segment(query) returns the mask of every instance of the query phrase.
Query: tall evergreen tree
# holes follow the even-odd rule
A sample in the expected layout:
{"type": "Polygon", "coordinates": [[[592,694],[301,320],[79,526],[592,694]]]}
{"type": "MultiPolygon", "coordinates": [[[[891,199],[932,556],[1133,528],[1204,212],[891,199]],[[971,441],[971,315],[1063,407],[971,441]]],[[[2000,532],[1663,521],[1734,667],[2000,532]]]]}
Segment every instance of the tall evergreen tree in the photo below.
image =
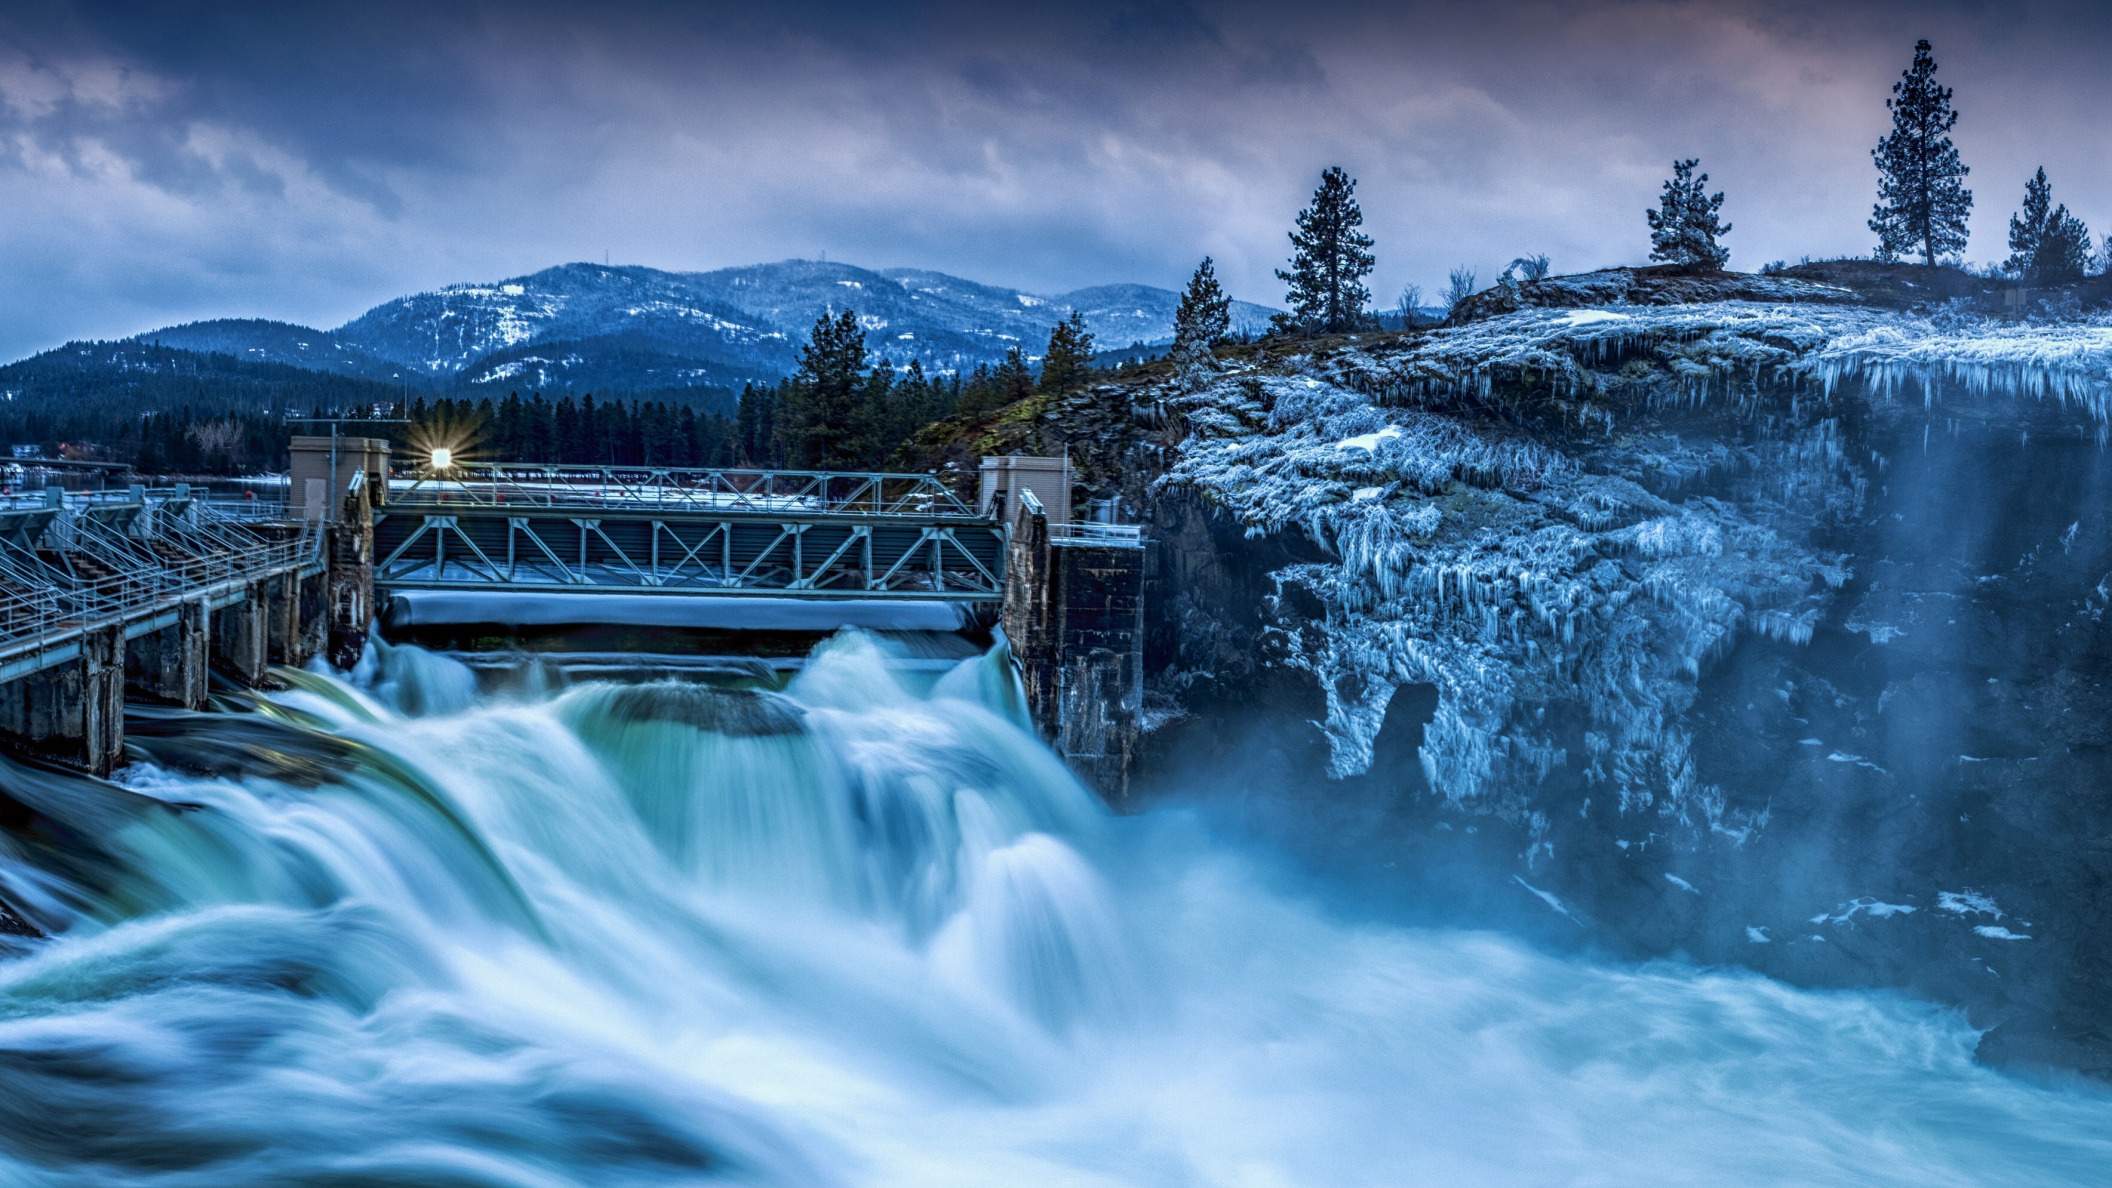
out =
{"type": "Polygon", "coordinates": [[[1290,271],[1278,270],[1276,276],[1288,284],[1288,313],[1277,315],[1273,322],[1279,332],[1343,333],[1362,328],[1368,321],[1369,294],[1362,281],[1373,270],[1372,239],[1358,230],[1364,219],[1354,196],[1355,181],[1337,166],[1326,169],[1310,206],[1296,217],[1296,229],[1289,234],[1294,250],[1290,271]]]}
{"type": "MultiPolygon", "coordinates": [[[[999,392],[997,378],[987,364],[978,363],[971,374],[963,381],[959,382],[954,401],[954,413],[973,419],[981,418],[1006,402],[999,392]]],[[[1020,365],[1023,371],[1025,362],[1022,357],[1020,365]]],[[[1008,356],[1012,354],[1018,354],[1016,347],[1008,356]]]]}
{"type": "Polygon", "coordinates": [[[1053,327],[1043,359],[1038,389],[1044,393],[1060,393],[1069,391],[1083,385],[1092,368],[1093,335],[1088,331],[1082,314],[1073,309],[1068,318],[1053,327]]]}
{"type": "Polygon", "coordinates": [[[1028,365],[1022,346],[1015,343],[1008,350],[1005,357],[992,372],[992,380],[1001,408],[1033,396],[1035,379],[1028,365]]]}
{"type": "Polygon", "coordinates": [[[787,465],[786,391],[794,385],[788,380],[778,385],[756,390],[757,412],[754,437],[747,444],[747,465],[765,468],[779,468],[787,465]]]}
{"type": "Polygon", "coordinates": [[[913,358],[891,389],[887,410],[884,452],[891,455],[894,449],[941,415],[933,386],[925,375],[919,360],[913,358]]]}
{"type": "Polygon", "coordinates": [[[569,396],[560,399],[555,406],[553,417],[555,461],[564,464],[575,464],[584,461],[585,450],[577,408],[569,396]]]}
{"type": "Polygon", "coordinates": [[[741,462],[748,465],[760,465],[765,452],[762,442],[766,441],[764,395],[751,382],[744,386],[737,404],[736,413],[736,431],[741,462]]]}
{"type": "Polygon", "coordinates": [[[1967,242],[1966,224],[1972,205],[1972,193],[1961,184],[1970,171],[1961,161],[1949,135],[1959,116],[1951,105],[1952,89],[1934,84],[1935,63],[1928,40],[1917,41],[1913,62],[1893,88],[1893,98],[1886,100],[1894,119],[1891,135],[1882,137],[1872,155],[1880,174],[1879,197],[1868,225],[1879,237],[1878,256],[1887,261],[1918,252],[1931,268],[1939,258],[1961,251],[1967,242]]]}
{"type": "Polygon", "coordinates": [[[2060,284],[2083,279],[2091,260],[2091,238],[2083,221],[2069,213],[2064,204],[2056,206],[2051,201],[2050,183],[2042,166],[2028,182],[2023,210],[2010,219],[2009,240],[2011,255],[2004,266],[2012,273],[2037,284],[2060,284]]]}
{"type": "Polygon", "coordinates": [[[2027,183],[2026,194],[2022,210],[2011,218],[2009,229],[2010,256],[2004,267],[2014,274],[2029,277],[2036,271],[2039,248],[2052,208],[2049,180],[2042,165],[2027,183]]]}
{"type": "Polygon", "coordinates": [[[853,416],[858,465],[869,470],[878,467],[892,448],[888,411],[893,398],[895,372],[891,362],[882,359],[871,369],[859,390],[853,416]]]}
{"type": "Polygon", "coordinates": [[[494,420],[495,448],[500,458],[507,459],[529,460],[529,443],[525,440],[524,407],[516,390],[499,404],[494,420]]]}
{"type": "Polygon", "coordinates": [[[1227,338],[1230,327],[1229,309],[1230,301],[1215,276],[1213,259],[1206,257],[1197,268],[1183,293],[1174,322],[1175,333],[1171,353],[1177,371],[1184,380],[1192,382],[1207,374],[1214,362],[1214,348],[1227,338]]]}
{"type": "Polygon", "coordinates": [[[864,453],[859,415],[864,376],[865,336],[852,309],[831,318],[826,312],[816,322],[808,344],[802,348],[800,366],[787,388],[784,404],[786,437],[797,465],[811,469],[838,469],[857,465],[864,453]]]}
{"type": "Polygon", "coordinates": [[[589,464],[600,464],[613,461],[607,449],[605,418],[592,393],[588,393],[581,400],[578,425],[579,444],[577,461],[589,464]]]}
{"type": "Polygon", "coordinates": [[[1717,216],[1725,197],[1721,191],[1712,196],[1706,193],[1707,174],[1693,174],[1699,159],[1675,160],[1673,177],[1665,181],[1658,209],[1645,211],[1652,242],[1651,259],[1669,262],[1692,272],[1723,268],[1730,252],[1716,241],[1732,229],[1729,224],[1719,224],[1717,216]]]}

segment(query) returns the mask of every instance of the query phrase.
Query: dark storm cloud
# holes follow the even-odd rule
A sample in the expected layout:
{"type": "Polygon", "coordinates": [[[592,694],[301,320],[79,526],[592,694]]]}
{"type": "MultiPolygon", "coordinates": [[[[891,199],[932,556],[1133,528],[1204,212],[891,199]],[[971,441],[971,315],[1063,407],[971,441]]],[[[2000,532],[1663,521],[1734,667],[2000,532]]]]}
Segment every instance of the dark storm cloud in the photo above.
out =
{"type": "Polygon", "coordinates": [[[0,354],[203,315],[277,316],[332,323],[396,292],[610,254],[677,269],[806,255],[932,267],[1048,291],[1125,278],[1174,285],[1208,252],[1241,296],[1273,302],[1285,227],[1323,165],[1341,162],[1356,176],[1379,251],[1381,296],[1465,262],[1489,279],[1514,255],[1548,250],[1565,270],[1641,260],[1642,212],[1672,156],[1697,155],[1729,198],[1734,263],[1868,250],[1869,148],[1886,121],[1881,101],[1918,35],[1931,37],[1966,117],[1958,132],[1979,197],[1971,256],[1999,259],[2002,222],[2037,163],[2092,225],[2112,224],[2112,118],[2098,60],[2112,23],[2097,5],[1725,3],[1271,4],[1136,0],[1006,9],[985,4],[369,3],[85,3],[13,6],[0,15],[0,243],[12,282],[0,296],[0,354]]]}

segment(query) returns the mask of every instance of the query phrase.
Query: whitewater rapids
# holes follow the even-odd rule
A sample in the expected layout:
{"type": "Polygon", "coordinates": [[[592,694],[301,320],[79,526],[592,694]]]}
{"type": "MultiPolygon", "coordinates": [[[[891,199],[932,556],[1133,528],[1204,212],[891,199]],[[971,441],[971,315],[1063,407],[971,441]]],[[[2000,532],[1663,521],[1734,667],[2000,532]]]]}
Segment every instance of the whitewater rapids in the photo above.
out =
{"type": "Polygon", "coordinates": [[[1975,1033],[1956,1015],[1891,995],[1800,992],[1759,977],[1663,963],[1634,968],[1550,957],[1493,934],[1351,924],[1182,815],[1112,819],[1023,728],[1003,655],[971,660],[936,682],[899,672],[872,638],[847,634],[825,645],[782,695],[655,683],[481,698],[458,665],[401,647],[350,680],[314,675],[267,712],[287,719],[245,774],[208,778],[139,763],[126,778],[152,810],[104,815],[98,863],[57,870],[0,833],[0,888],[58,939],[21,941],[0,958],[0,1184],[557,1186],[728,1183],[787,1185],[2102,1185],[2112,1169],[2112,1095],[2092,1086],[2028,1083],[1974,1065],[1975,1033]]]}

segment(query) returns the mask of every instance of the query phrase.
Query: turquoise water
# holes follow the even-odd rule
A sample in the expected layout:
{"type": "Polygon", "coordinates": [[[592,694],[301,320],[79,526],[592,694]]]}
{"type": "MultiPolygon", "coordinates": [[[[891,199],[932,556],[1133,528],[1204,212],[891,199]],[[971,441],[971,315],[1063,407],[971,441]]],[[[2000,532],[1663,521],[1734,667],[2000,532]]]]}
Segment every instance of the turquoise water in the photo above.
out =
{"type": "Polygon", "coordinates": [[[1349,924],[1180,815],[1112,819],[1023,728],[1002,656],[970,660],[935,684],[898,675],[872,640],[848,635],[828,644],[782,696],[663,684],[486,698],[446,659],[397,648],[355,681],[317,676],[279,700],[295,721],[242,744],[207,733],[183,745],[249,775],[209,779],[136,765],[128,782],[160,804],[95,815],[92,861],[55,875],[33,846],[0,850],[6,886],[60,934],[0,962],[0,1184],[605,1185],[1990,1185],[2106,1184],[2112,1172],[2112,1095],[2011,1079],[1971,1063],[1975,1034],[1956,1016],[1891,995],[1803,993],[1749,974],[1555,959],[1493,934],[1349,924]]]}

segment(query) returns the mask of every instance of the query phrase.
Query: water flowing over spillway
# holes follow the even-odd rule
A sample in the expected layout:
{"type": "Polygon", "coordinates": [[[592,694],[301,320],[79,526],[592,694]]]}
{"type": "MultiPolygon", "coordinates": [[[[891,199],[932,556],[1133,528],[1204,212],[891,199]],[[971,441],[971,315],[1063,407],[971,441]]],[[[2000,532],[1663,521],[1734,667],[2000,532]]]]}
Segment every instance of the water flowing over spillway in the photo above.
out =
{"type": "Polygon", "coordinates": [[[37,773],[14,773],[41,821],[0,835],[0,890],[53,939],[20,939],[0,962],[0,1184],[622,1185],[715,1182],[800,1185],[2099,1184],[2112,1164],[2112,1096],[2094,1087],[2021,1081],[1972,1064],[1975,1035],[1958,1016],[1896,996],[1799,992],[1753,975],[1551,958],[1495,935],[1344,922],[1288,873],[1178,813],[1112,819],[1023,728],[1002,653],[971,660],[936,681],[899,673],[869,636],[833,639],[782,694],[663,683],[485,697],[450,660],[397,647],[352,681],[315,675],[272,707],[145,735],[128,794],[37,773]]]}

